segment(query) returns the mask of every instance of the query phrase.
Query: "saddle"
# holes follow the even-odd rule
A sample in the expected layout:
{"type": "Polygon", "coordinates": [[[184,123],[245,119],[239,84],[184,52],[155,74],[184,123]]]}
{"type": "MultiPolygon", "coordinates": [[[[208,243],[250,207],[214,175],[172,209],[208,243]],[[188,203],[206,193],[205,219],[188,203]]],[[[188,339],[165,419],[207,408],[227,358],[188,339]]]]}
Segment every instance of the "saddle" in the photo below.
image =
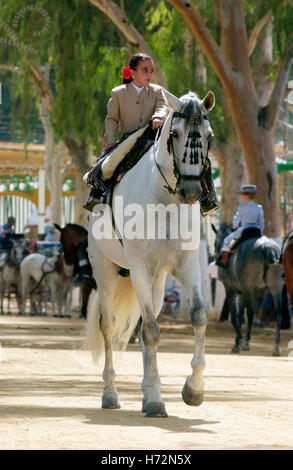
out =
{"type": "Polygon", "coordinates": [[[236,239],[231,249],[231,253],[234,253],[240,245],[240,244],[249,239],[254,238],[258,238],[262,236],[261,231],[259,228],[255,227],[246,227],[242,232],[239,238],[236,239]]]}
{"type": "Polygon", "coordinates": [[[88,173],[87,180],[91,187],[103,193],[112,185],[121,180],[125,173],[133,167],[142,157],[153,144],[156,136],[156,130],[153,130],[151,123],[144,129],[129,134],[125,134],[122,140],[118,142],[104,153],[97,161],[92,170],[88,173]],[[115,152],[115,157],[113,152],[129,137],[133,134],[133,137],[136,137],[136,133],[139,134],[134,143],[124,156],[119,156],[119,152],[115,152]],[[117,164],[116,169],[112,166],[117,164]]]}

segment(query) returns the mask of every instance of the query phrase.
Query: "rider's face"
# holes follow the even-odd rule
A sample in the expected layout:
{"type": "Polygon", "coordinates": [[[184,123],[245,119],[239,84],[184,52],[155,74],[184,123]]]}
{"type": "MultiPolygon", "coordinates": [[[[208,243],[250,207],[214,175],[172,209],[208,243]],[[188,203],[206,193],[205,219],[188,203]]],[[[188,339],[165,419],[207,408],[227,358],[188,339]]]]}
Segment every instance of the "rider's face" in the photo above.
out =
{"type": "Polygon", "coordinates": [[[153,74],[153,64],[151,60],[143,60],[141,61],[140,61],[135,70],[131,69],[131,74],[135,85],[140,86],[138,87],[146,86],[151,82],[153,74]]]}

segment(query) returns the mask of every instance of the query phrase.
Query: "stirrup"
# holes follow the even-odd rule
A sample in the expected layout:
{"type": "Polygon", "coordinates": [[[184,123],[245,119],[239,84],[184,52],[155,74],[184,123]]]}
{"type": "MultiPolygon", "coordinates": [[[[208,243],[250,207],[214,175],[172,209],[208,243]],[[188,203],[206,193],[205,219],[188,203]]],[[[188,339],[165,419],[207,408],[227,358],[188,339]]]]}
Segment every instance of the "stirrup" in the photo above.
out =
{"type": "Polygon", "coordinates": [[[200,206],[200,211],[202,216],[205,217],[209,215],[210,215],[215,212],[219,209],[220,205],[218,202],[215,206],[210,209],[206,211],[203,211],[201,207],[200,206]]]}
{"type": "Polygon", "coordinates": [[[98,204],[100,203],[100,199],[90,196],[87,200],[85,204],[82,207],[90,212],[93,212],[94,207],[98,204]]]}

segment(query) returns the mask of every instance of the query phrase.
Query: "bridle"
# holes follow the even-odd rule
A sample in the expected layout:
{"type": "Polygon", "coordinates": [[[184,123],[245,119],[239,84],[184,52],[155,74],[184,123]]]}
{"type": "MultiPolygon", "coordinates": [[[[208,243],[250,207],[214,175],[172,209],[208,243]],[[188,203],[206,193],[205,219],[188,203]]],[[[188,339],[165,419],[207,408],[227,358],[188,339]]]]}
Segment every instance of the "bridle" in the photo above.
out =
{"type": "MultiPolygon", "coordinates": [[[[164,186],[169,192],[169,193],[174,195],[178,193],[178,188],[181,180],[186,181],[198,181],[202,182],[207,170],[207,159],[210,147],[210,140],[208,140],[208,144],[206,156],[204,158],[202,151],[200,157],[202,161],[202,172],[198,175],[181,175],[177,164],[177,160],[174,147],[174,134],[172,130],[173,119],[177,117],[183,119],[187,119],[187,115],[181,112],[175,111],[172,116],[169,136],[167,142],[168,153],[172,155],[173,163],[173,170],[176,181],[175,189],[172,189],[158,163],[156,159],[155,150],[159,136],[159,132],[157,132],[153,148],[154,154],[154,160],[157,168],[166,184],[164,186]]],[[[191,155],[191,164],[198,164],[199,152],[195,149],[198,144],[202,149],[202,147],[198,140],[201,136],[196,127],[201,123],[201,116],[195,113],[191,120],[191,125],[196,128],[189,132],[188,138],[187,142],[190,139],[191,155]]],[[[184,163],[187,156],[187,143],[185,145],[186,148],[183,159],[184,163]]],[[[204,119],[208,120],[207,115],[202,115],[204,119]]]]}

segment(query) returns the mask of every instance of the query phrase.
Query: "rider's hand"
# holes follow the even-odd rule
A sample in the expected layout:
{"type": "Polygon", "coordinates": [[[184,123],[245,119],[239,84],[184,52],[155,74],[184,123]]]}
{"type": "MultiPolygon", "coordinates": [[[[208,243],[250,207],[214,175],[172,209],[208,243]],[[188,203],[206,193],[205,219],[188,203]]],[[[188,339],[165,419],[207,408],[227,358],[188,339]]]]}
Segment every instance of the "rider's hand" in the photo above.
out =
{"type": "Polygon", "coordinates": [[[154,118],[152,121],[152,129],[156,129],[160,128],[163,124],[163,120],[160,118],[154,118]]]}
{"type": "Polygon", "coordinates": [[[109,144],[109,145],[103,148],[101,152],[102,153],[103,153],[107,150],[111,148],[114,144],[109,144]]]}

